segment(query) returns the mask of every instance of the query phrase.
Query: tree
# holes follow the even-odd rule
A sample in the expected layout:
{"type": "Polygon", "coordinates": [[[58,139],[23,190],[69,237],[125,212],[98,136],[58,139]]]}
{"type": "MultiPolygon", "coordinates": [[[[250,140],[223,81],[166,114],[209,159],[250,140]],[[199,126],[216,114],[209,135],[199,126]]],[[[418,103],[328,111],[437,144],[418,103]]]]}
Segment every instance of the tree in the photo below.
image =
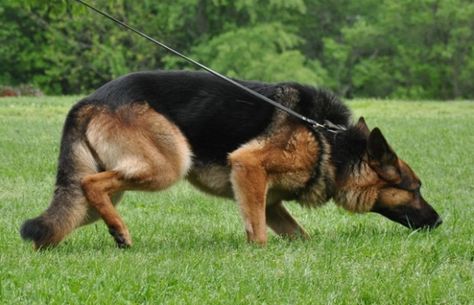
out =
{"type": "MultiPolygon", "coordinates": [[[[329,88],[346,97],[395,97],[437,99],[474,98],[474,3],[469,0],[361,0],[356,2],[348,0],[333,1],[327,0],[173,0],[112,1],[98,0],[93,4],[104,10],[223,73],[233,77],[274,81],[291,80],[329,88]]],[[[0,83],[8,85],[32,83],[50,94],[85,93],[120,75],[137,70],[195,68],[72,1],[20,0],[0,0],[0,83]]]]}

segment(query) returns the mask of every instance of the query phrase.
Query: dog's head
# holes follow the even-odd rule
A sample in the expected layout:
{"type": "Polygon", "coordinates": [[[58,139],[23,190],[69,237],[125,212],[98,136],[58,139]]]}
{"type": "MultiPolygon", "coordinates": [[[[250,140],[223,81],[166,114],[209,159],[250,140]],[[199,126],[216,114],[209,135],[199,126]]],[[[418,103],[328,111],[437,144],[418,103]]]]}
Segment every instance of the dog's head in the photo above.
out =
{"type": "Polygon", "coordinates": [[[425,228],[433,229],[443,222],[438,214],[423,198],[420,191],[422,183],[413,170],[402,160],[396,154],[377,127],[370,131],[362,117],[356,126],[366,137],[366,147],[359,164],[351,168],[339,189],[335,199],[346,208],[358,212],[376,212],[392,220],[412,229],[425,228]]]}

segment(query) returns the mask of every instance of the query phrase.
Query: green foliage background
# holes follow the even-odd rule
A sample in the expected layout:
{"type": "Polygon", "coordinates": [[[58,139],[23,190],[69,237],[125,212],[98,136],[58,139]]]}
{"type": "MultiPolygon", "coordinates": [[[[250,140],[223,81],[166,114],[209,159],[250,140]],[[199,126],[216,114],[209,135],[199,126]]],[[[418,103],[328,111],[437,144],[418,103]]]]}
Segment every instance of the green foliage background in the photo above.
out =
{"type": "MultiPolygon", "coordinates": [[[[474,99],[474,2],[470,0],[275,0],[187,0],[91,1],[91,3],[217,70],[232,77],[273,81],[291,80],[329,88],[345,97],[378,97],[428,99],[474,99]]],[[[120,75],[136,70],[194,68],[187,64],[72,1],[18,0],[0,0],[0,85],[34,84],[49,94],[85,93],[120,75]]]]}

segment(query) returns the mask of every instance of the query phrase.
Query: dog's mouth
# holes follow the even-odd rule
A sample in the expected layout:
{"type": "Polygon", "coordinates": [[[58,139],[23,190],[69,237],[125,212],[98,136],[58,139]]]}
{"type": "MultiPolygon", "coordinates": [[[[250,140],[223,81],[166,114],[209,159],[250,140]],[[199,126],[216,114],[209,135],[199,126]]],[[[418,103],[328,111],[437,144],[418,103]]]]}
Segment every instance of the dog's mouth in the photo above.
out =
{"type": "Polygon", "coordinates": [[[400,206],[392,208],[384,207],[376,204],[372,210],[372,211],[382,215],[390,219],[391,220],[401,224],[404,226],[413,230],[422,229],[431,230],[436,228],[443,223],[442,218],[438,214],[432,207],[427,204],[425,208],[419,209],[408,206],[400,206]]]}

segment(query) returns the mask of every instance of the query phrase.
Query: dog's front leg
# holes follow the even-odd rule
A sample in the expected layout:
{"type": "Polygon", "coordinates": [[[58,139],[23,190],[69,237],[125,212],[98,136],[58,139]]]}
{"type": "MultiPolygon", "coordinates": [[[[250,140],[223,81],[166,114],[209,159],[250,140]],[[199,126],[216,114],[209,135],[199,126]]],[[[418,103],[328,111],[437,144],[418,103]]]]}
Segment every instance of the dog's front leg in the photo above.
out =
{"type": "Polygon", "coordinates": [[[258,243],[256,244],[265,245],[267,240],[265,212],[266,194],[268,185],[266,172],[261,162],[258,151],[249,150],[245,148],[241,148],[231,154],[229,158],[232,168],[231,179],[235,197],[239,205],[247,234],[248,241],[258,243]]]}

